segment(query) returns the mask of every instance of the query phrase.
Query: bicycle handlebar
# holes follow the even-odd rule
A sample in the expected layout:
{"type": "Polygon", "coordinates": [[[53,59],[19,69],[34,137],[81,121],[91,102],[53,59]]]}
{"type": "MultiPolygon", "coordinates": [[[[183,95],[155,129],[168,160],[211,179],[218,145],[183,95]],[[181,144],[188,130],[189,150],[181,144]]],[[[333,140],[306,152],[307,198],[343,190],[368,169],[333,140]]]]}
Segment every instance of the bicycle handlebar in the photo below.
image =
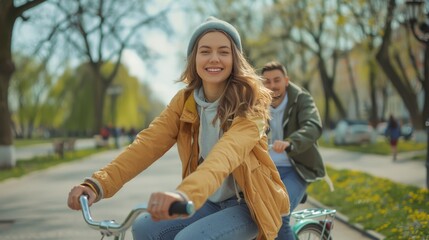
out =
{"type": "MultiPolygon", "coordinates": [[[[83,217],[86,223],[93,229],[101,231],[103,235],[111,236],[112,235],[117,235],[125,231],[129,228],[140,213],[147,211],[147,203],[143,203],[132,209],[122,224],[117,224],[114,220],[94,221],[91,215],[90,210],[88,203],[88,197],[85,195],[81,195],[79,199],[81,205],[83,217]]],[[[182,214],[189,215],[193,214],[195,210],[193,202],[189,201],[177,201],[173,202],[169,209],[169,215],[178,214],[182,214]]]]}

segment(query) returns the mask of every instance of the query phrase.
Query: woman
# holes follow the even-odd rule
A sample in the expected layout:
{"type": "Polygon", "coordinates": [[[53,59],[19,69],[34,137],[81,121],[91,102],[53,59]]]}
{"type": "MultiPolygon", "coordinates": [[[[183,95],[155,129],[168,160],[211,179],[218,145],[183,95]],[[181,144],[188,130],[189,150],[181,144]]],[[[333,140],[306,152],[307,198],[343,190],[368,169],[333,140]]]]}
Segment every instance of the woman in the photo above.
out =
{"type": "Polygon", "coordinates": [[[391,150],[393,157],[393,161],[396,161],[397,155],[397,147],[398,141],[401,136],[401,130],[400,126],[398,122],[393,116],[394,115],[390,115],[387,127],[385,131],[385,134],[389,142],[391,149],[391,150]]]}
{"type": "Polygon", "coordinates": [[[183,179],[174,192],[157,192],[152,194],[148,202],[150,215],[142,215],[133,225],[133,239],[253,239],[274,239],[281,224],[281,215],[289,214],[289,202],[285,188],[268,153],[265,131],[269,114],[268,109],[271,99],[269,92],[262,84],[258,76],[243,56],[240,37],[236,29],[225,21],[210,17],[195,30],[188,45],[188,61],[180,80],[188,85],[175,95],[165,110],[153,121],[149,127],[138,134],[134,142],[110,164],[85,180],[83,184],[73,187],[69,195],[68,204],[71,209],[81,209],[77,198],[85,193],[90,195],[89,204],[106,197],[111,197],[128,181],[144,170],[171,148],[176,142],[182,164],[182,173],[183,179]],[[195,214],[186,218],[168,215],[168,209],[171,203],[178,200],[192,200],[197,210],[195,214]]]}

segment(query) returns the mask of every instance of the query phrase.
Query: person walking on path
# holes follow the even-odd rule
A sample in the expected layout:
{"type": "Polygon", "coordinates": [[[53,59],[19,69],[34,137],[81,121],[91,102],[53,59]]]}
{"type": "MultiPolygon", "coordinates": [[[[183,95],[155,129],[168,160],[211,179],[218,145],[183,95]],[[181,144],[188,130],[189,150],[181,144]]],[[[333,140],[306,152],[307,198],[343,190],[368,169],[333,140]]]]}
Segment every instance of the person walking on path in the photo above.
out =
{"type": "MultiPolygon", "coordinates": [[[[308,184],[312,182],[325,177],[326,173],[324,165],[316,143],[322,132],[322,125],[320,115],[311,95],[304,89],[289,81],[286,69],[281,63],[274,61],[265,64],[261,71],[264,86],[271,90],[273,98],[270,109],[271,114],[270,129],[268,134],[269,142],[271,146],[270,155],[278,170],[289,195],[291,212],[296,208],[305,194],[308,184]]],[[[290,225],[290,215],[283,217],[283,223],[278,235],[277,239],[286,240],[290,240],[294,239],[294,235],[290,225]]]]}
{"type": "Polygon", "coordinates": [[[399,122],[395,119],[393,115],[390,115],[389,119],[388,124],[385,130],[385,135],[389,142],[391,150],[391,152],[393,156],[393,161],[396,161],[397,157],[397,147],[398,141],[401,135],[401,130],[399,122]]]}
{"type": "Polygon", "coordinates": [[[153,192],[148,203],[148,211],[152,217],[144,215],[135,221],[132,231],[135,239],[255,239],[275,239],[282,222],[281,216],[289,214],[289,202],[285,187],[276,168],[269,155],[266,132],[271,96],[268,90],[263,87],[260,78],[243,56],[240,35],[232,25],[211,16],[195,30],[188,45],[187,64],[180,80],[188,85],[176,94],[162,113],[151,123],[149,127],[138,134],[135,141],[112,162],[86,179],[83,183],[72,188],[68,198],[68,205],[71,209],[80,210],[78,198],[83,194],[88,194],[90,204],[112,196],[126,183],[151,165],[176,144],[182,163],[182,180],[174,192],[153,192]],[[173,201],[192,200],[197,210],[196,213],[186,218],[175,215],[170,217],[167,210],[173,201]]]}

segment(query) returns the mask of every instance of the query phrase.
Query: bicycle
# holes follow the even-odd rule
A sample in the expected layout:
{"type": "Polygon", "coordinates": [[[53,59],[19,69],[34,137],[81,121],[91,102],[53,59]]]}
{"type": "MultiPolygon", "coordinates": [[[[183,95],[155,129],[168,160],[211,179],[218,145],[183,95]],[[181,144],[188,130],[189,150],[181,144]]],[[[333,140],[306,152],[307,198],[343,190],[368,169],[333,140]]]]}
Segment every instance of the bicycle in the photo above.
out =
{"type": "MultiPolygon", "coordinates": [[[[86,223],[92,228],[99,231],[102,235],[101,239],[107,236],[107,237],[114,236],[114,240],[124,240],[126,231],[133,223],[136,218],[142,213],[147,211],[147,204],[145,203],[139,205],[132,209],[122,224],[118,224],[115,220],[110,220],[94,221],[91,215],[88,203],[88,198],[86,195],[82,195],[79,199],[81,205],[83,217],[86,223]]],[[[178,214],[182,214],[189,215],[193,214],[195,210],[192,202],[184,201],[182,202],[179,201],[172,203],[169,209],[169,215],[178,214]]]]}
{"type": "MultiPolygon", "coordinates": [[[[318,239],[323,240],[332,240],[331,233],[336,212],[337,210],[320,208],[309,208],[298,211],[294,211],[291,215],[296,221],[292,229],[294,231],[296,239],[303,240],[314,240],[318,239]],[[321,220],[317,219],[319,218],[324,218],[321,220]]],[[[102,238],[107,237],[114,236],[114,240],[124,240],[126,231],[132,224],[139,214],[147,211],[147,204],[143,203],[132,209],[122,224],[118,224],[113,220],[93,221],[88,204],[88,199],[86,195],[82,195],[79,200],[81,204],[83,217],[86,223],[93,229],[100,231],[102,238]]],[[[174,202],[169,210],[169,214],[184,214],[189,215],[193,214],[195,210],[192,202],[174,202]]],[[[300,202],[303,203],[306,201],[306,197],[300,202]]]]}
{"type": "MultiPolygon", "coordinates": [[[[335,209],[319,208],[307,208],[302,210],[292,212],[291,217],[296,221],[292,228],[292,229],[295,234],[295,238],[299,240],[332,240],[331,231],[333,229],[336,211],[335,209]]],[[[300,202],[302,204],[306,202],[307,198],[307,192],[303,197],[300,202]]]]}

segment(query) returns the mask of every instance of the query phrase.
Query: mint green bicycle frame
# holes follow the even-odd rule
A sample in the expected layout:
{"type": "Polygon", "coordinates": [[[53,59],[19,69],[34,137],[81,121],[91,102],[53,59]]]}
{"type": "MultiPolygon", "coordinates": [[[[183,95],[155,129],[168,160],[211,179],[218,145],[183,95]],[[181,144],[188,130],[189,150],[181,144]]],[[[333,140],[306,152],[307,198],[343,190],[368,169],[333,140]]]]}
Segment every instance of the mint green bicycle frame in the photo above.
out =
{"type": "MultiPolygon", "coordinates": [[[[298,234],[310,229],[307,229],[314,226],[318,226],[318,230],[320,231],[320,239],[331,239],[331,230],[333,227],[334,220],[335,218],[336,210],[332,209],[318,208],[308,208],[300,211],[296,211],[292,212],[291,217],[295,219],[296,221],[292,228],[296,239],[299,239],[298,234]]],[[[311,229],[314,230],[314,228],[311,229]]]]}

